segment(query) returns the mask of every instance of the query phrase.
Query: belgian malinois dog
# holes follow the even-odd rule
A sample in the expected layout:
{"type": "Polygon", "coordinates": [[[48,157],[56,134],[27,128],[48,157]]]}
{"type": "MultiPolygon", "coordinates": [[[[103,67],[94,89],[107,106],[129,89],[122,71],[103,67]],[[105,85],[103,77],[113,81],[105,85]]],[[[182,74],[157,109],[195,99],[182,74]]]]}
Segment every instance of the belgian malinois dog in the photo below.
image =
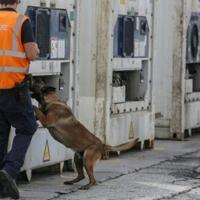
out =
{"type": "Polygon", "coordinates": [[[104,144],[82,124],[75,118],[72,111],[68,105],[60,100],[55,88],[46,86],[44,86],[41,88],[33,84],[32,91],[33,92],[31,96],[37,100],[40,104],[39,108],[35,107],[34,108],[36,116],[43,126],[48,129],[53,138],[64,145],[68,148],[72,149],[75,153],[74,157],[74,161],[78,174],[78,175],[74,180],[64,182],[66,185],[75,183],[85,178],[84,173],[84,167],[86,171],[89,178],[89,183],[80,188],[82,189],[89,189],[91,186],[96,184],[96,181],[93,172],[96,161],[98,160],[107,158],[108,152],[113,151],[120,151],[131,148],[136,144],[138,140],[136,139],[124,145],[120,145],[116,147],[112,147],[104,144]]]}

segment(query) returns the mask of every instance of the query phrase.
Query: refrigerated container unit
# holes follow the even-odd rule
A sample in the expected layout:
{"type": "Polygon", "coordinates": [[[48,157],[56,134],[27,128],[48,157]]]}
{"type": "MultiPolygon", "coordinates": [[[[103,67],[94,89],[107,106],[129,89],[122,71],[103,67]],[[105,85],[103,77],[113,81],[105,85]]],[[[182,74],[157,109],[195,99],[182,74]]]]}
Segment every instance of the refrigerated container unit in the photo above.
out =
{"type": "Polygon", "coordinates": [[[142,149],[146,146],[153,147],[154,137],[154,119],[152,99],[152,7],[152,2],[148,0],[139,0],[134,1],[128,0],[124,1],[120,0],[104,0],[98,1],[91,0],[80,2],[80,59],[80,79],[79,118],[87,127],[105,143],[113,146],[122,145],[138,138],[142,149]],[[88,11],[88,7],[93,8],[88,11]]]}
{"type": "MultiPolygon", "coordinates": [[[[76,100],[77,96],[75,87],[76,83],[76,60],[77,52],[75,51],[77,42],[76,29],[77,25],[75,19],[77,9],[75,0],[63,1],[65,0],[48,1],[30,0],[30,1],[22,1],[19,7],[19,12],[28,15],[31,21],[35,38],[40,50],[39,58],[35,61],[31,62],[30,71],[34,79],[41,79],[48,85],[56,88],[63,101],[65,101],[72,109],[75,114],[77,113],[76,100]]],[[[38,121],[39,127],[34,135],[26,156],[24,165],[21,170],[26,172],[28,180],[30,180],[32,175],[32,170],[55,164],[60,163],[60,170],[63,171],[64,161],[72,159],[73,155],[72,151],[53,139],[48,130],[42,127],[38,121]]],[[[10,138],[9,147],[10,149],[14,135],[14,129],[12,129],[10,138]]],[[[38,104],[33,98],[33,104],[37,105],[38,104]]]]}
{"type": "Polygon", "coordinates": [[[177,139],[182,140],[187,136],[191,136],[192,131],[200,127],[200,85],[199,87],[200,79],[200,2],[197,0],[185,1],[187,0],[169,1],[164,1],[160,0],[154,2],[154,35],[153,44],[154,48],[153,65],[153,94],[155,106],[156,120],[156,138],[177,139]]]}

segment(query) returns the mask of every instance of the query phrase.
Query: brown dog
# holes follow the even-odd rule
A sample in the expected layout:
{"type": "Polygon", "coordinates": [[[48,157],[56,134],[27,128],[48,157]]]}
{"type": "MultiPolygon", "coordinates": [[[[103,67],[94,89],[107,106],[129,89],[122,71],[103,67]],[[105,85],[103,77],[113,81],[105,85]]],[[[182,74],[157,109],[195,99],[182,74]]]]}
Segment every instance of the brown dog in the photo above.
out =
{"type": "Polygon", "coordinates": [[[36,116],[44,127],[48,129],[53,138],[63,144],[67,147],[72,149],[75,152],[74,161],[78,174],[77,178],[73,180],[64,182],[64,184],[72,184],[84,179],[84,173],[83,168],[85,168],[89,178],[89,183],[80,189],[88,189],[96,183],[93,172],[96,161],[106,157],[109,151],[119,151],[133,147],[137,143],[137,139],[134,140],[124,145],[113,147],[105,145],[94,135],[77,120],[73,114],[71,109],[64,103],[60,100],[56,92],[55,88],[51,87],[43,87],[42,89],[33,91],[32,97],[39,101],[41,108],[34,107],[36,116]]]}

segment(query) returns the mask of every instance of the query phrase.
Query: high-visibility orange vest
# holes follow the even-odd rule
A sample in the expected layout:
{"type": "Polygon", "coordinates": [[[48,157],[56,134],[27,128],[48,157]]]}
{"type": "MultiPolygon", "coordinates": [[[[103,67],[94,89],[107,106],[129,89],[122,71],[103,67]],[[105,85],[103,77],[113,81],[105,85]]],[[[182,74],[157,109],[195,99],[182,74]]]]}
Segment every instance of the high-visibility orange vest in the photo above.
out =
{"type": "Polygon", "coordinates": [[[16,12],[10,11],[0,11],[0,89],[9,89],[15,87],[16,83],[21,83],[24,79],[26,74],[28,73],[29,67],[30,62],[26,57],[25,51],[21,40],[21,31],[23,23],[27,18],[27,17],[16,12]]]}

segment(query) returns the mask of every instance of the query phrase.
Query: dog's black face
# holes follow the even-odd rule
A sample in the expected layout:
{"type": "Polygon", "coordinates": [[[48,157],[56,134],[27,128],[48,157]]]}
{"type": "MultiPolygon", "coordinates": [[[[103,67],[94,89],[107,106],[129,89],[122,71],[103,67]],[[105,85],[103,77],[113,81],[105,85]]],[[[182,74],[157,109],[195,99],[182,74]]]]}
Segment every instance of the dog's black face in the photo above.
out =
{"type": "Polygon", "coordinates": [[[39,102],[39,104],[43,105],[45,104],[44,100],[44,96],[45,96],[51,93],[51,92],[55,92],[56,90],[56,88],[50,86],[46,86],[43,80],[39,79],[35,79],[33,82],[33,83],[30,89],[31,93],[31,97],[35,99],[39,102]]]}
{"type": "Polygon", "coordinates": [[[51,86],[45,86],[41,88],[41,94],[42,92],[43,96],[46,96],[52,92],[56,92],[56,88],[55,88],[51,86]]]}
{"type": "Polygon", "coordinates": [[[40,78],[35,78],[37,79],[33,79],[32,84],[30,88],[31,93],[31,97],[35,99],[41,104],[43,103],[43,96],[41,92],[41,90],[45,85],[44,81],[40,78]]]}

